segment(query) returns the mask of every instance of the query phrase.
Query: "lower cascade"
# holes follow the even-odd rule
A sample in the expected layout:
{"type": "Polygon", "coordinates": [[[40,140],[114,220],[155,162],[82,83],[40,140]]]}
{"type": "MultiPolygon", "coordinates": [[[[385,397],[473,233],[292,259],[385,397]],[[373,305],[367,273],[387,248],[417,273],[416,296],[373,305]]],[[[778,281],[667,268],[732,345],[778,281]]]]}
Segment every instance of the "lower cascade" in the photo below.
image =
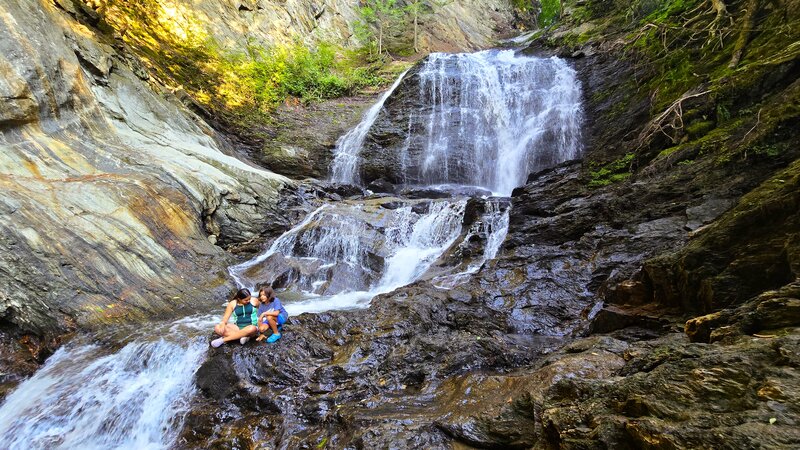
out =
{"type": "Polygon", "coordinates": [[[230,268],[230,273],[239,285],[252,288],[261,280],[273,280],[273,286],[296,291],[304,300],[287,305],[292,314],[367,306],[370,299],[376,295],[388,292],[417,280],[427,273],[440,257],[458,241],[465,242],[480,234],[486,241],[482,257],[472,262],[469,270],[475,270],[484,262],[494,256],[507,231],[507,204],[486,199],[486,210],[470,230],[462,230],[468,200],[414,201],[400,207],[397,200],[387,202],[377,198],[369,203],[360,202],[321,206],[298,225],[280,237],[262,254],[250,261],[230,268]]]}
{"type": "Polygon", "coordinates": [[[215,322],[216,316],[191,316],[172,323],[147,325],[150,331],[167,337],[154,339],[140,336],[113,352],[95,344],[71,344],[58,350],[35,375],[21,384],[5,400],[0,410],[0,448],[11,449],[47,448],[52,449],[165,449],[173,444],[183,426],[183,419],[195,390],[193,375],[204,359],[208,348],[207,331],[215,322]]]}

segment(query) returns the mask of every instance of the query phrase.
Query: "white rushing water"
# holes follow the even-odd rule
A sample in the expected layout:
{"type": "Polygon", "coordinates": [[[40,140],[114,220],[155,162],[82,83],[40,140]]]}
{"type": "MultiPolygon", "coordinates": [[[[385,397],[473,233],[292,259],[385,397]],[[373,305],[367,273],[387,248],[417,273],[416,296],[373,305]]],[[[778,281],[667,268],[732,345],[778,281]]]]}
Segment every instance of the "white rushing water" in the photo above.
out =
{"type": "Polygon", "coordinates": [[[415,212],[414,206],[409,205],[392,210],[366,211],[364,205],[352,205],[335,208],[328,206],[317,209],[300,224],[277,239],[267,251],[250,261],[230,268],[230,272],[240,285],[253,289],[259,280],[250,280],[245,273],[252,267],[264,264],[258,274],[269,282],[291,267],[307,267],[308,271],[295,273],[291,284],[304,291],[305,300],[286,304],[289,314],[365,307],[373,296],[391,291],[417,280],[443,252],[458,238],[467,200],[454,201],[431,201],[425,211],[415,212]],[[383,266],[376,273],[369,270],[371,253],[381,253],[383,266]],[[364,216],[381,214],[368,225],[364,216]]]}
{"type": "Polygon", "coordinates": [[[171,324],[150,326],[153,330],[171,336],[163,339],[136,339],[114,352],[92,344],[61,347],[34,376],[20,384],[5,400],[0,408],[0,449],[164,449],[172,445],[182,427],[182,421],[194,392],[193,375],[204,359],[208,346],[206,337],[217,318],[194,316],[171,324]]]}
{"type": "Polygon", "coordinates": [[[465,270],[457,273],[438,276],[432,280],[434,286],[444,289],[448,289],[468,281],[469,277],[480,270],[484,263],[496,257],[507,235],[509,223],[510,208],[501,206],[500,202],[494,201],[487,201],[487,210],[480,220],[475,223],[464,238],[464,242],[470,242],[473,236],[485,236],[486,240],[482,257],[476,261],[471,262],[465,270]]]}
{"type": "MultiPolygon", "coordinates": [[[[418,73],[421,104],[409,114],[406,140],[397,151],[403,177],[409,184],[428,185],[449,183],[480,186],[500,195],[509,195],[514,188],[523,184],[530,173],[579,156],[581,148],[580,141],[582,118],[581,89],[574,70],[562,59],[521,56],[510,50],[489,50],[484,52],[453,54],[433,53],[425,60],[418,73]]],[[[337,148],[337,157],[333,165],[334,181],[358,183],[358,155],[370,128],[374,123],[385,97],[359,126],[343,137],[337,148]]]]}
{"type": "Polygon", "coordinates": [[[518,56],[511,50],[499,51],[492,50],[470,54],[431,54],[419,74],[420,88],[429,110],[414,117],[424,133],[409,136],[408,149],[419,148],[417,160],[408,163],[403,172],[418,170],[419,181],[425,184],[456,182],[480,185],[502,195],[508,195],[516,187],[522,185],[530,172],[579,156],[580,147],[581,113],[581,89],[574,70],[562,59],[518,56]]]}
{"type": "Polygon", "coordinates": [[[395,90],[399,85],[408,71],[404,71],[396,80],[387,92],[383,94],[379,101],[371,107],[366,113],[359,124],[337,140],[336,147],[334,151],[334,159],[331,166],[331,180],[335,182],[348,183],[359,183],[357,168],[358,156],[371,126],[373,125],[386,100],[395,90]]]}

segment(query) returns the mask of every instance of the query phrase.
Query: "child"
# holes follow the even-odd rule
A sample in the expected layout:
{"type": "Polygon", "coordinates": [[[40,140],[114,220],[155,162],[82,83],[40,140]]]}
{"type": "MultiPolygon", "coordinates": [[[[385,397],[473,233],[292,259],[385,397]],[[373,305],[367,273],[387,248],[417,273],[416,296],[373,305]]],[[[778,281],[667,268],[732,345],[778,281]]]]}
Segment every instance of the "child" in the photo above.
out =
{"type": "Polygon", "coordinates": [[[245,344],[248,340],[258,332],[258,317],[257,313],[258,301],[252,297],[249,289],[240,289],[228,304],[222,318],[220,323],[215,326],[214,330],[221,337],[212,341],[211,344],[214,348],[221,346],[223,343],[239,339],[241,344],[245,344]],[[232,314],[235,319],[235,324],[229,324],[228,321],[232,314]]]}
{"type": "Polygon", "coordinates": [[[271,286],[267,285],[260,289],[258,298],[261,304],[258,309],[258,314],[259,330],[262,334],[257,338],[257,342],[263,340],[265,337],[264,333],[270,328],[273,333],[267,340],[268,343],[273,343],[281,338],[280,330],[282,326],[288,319],[288,314],[275,294],[271,286]]]}

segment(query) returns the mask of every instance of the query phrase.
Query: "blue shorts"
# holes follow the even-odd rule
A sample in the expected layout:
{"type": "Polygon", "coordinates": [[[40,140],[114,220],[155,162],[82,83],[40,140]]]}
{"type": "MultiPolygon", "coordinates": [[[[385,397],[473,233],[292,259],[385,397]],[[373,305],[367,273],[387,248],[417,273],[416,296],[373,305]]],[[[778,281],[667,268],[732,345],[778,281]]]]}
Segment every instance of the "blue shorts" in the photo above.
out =
{"type": "MultiPolygon", "coordinates": [[[[279,314],[277,317],[277,326],[281,326],[286,323],[286,319],[287,320],[282,314],[279,314]]],[[[262,324],[267,325],[268,325],[268,320],[266,317],[262,322],[262,324]]]]}

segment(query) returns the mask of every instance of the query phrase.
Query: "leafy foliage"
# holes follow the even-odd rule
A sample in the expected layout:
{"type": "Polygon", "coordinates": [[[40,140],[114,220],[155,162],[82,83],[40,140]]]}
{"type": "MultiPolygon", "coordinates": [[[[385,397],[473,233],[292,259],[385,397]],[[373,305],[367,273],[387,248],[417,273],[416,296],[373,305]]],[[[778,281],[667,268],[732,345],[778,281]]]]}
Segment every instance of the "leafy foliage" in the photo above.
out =
{"type": "Polygon", "coordinates": [[[377,68],[357,54],[322,42],[312,49],[298,41],[291,44],[269,47],[250,41],[243,51],[235,52],[223,48],[205,32],[207,26],[188,9],[178,11],[164,6],[153,0],[131,0],[126,2],[113,3],[106,11],[105,22],[114,30],[124,30],[124,40],[132,46],[154,74],[166,84],[182,88],[195,102],[211,113],[236,126],[248,127],[253,120],[268,120],[269,112],[291,97],[307,102],[349,95],[364,87],[386,83],[377,72],[377,68]]]}
{"type": "Polygon", "coordinates": [[[356,24],[357,36],[367,45],[371,48],[375,46],[378,55],[382,55],[384,48],[384,41],[386,37],[393,37],[403,23],[407,10],[400,5],[396,0],[365,0],[359,9],[360,21],[356,24]]]}

